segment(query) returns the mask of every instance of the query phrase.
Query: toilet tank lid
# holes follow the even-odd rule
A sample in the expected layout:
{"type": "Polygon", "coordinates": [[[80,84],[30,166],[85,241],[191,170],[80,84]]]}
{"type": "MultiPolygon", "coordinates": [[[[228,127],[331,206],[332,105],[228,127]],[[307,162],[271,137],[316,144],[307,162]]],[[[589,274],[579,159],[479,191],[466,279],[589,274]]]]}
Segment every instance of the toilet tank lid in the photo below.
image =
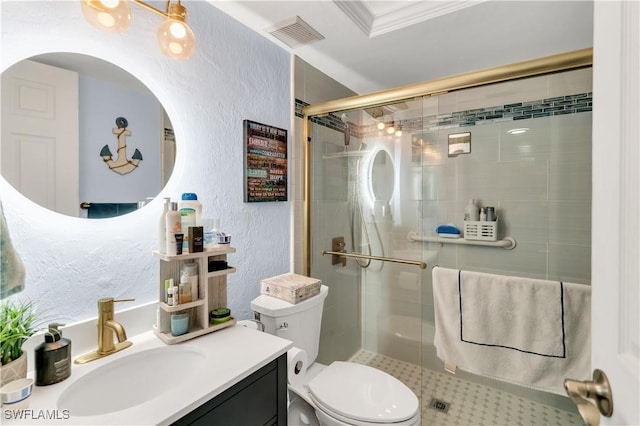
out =
{"type": "Polygon", "coordinates": [[[296,304],[293,304],[275,297],[267,295],[261,295],[251,301],[251,310],[261,314],[273,317],[278,317],[290,315],[310,308],[323,302],[327,295],[328,291],[328,287],[324,285],[321,285],[320,292],[319,294],[296,304]]]}

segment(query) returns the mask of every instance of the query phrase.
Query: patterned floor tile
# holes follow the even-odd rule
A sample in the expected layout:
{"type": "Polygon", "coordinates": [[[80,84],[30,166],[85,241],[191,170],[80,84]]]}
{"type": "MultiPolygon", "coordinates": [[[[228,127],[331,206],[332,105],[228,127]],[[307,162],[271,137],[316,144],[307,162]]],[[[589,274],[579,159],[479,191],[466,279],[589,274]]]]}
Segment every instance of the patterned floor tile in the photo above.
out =
{"type": "Polygon", "coordinates": [[[361,349],[350,361],[371,366],[387,372],[407,385],[418,397],[421,402],[422,424],[426,426],[511,426],[515,425],[530,426],[579,426],[584,424],[577,414],[560,410],[556,408],[525,399],[494,388],[463,380],[449,374],[440,373],[361,349]],[[433,397],[450,404],[447,412],[443,413],[429,406],[433,397]]]}

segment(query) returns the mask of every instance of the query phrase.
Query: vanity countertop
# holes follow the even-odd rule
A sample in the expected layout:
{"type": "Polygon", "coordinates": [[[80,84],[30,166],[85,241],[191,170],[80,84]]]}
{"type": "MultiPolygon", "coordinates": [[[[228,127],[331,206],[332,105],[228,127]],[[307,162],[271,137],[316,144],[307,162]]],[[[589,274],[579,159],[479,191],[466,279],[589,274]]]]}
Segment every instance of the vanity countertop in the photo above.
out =
{"type": "MultiPolygon", "coordinates": [[[[34,386],[32,395],[24,402],[29,405],[13,408],[3,407],[2,423],[6,425],[30,424],[43,425],[163,425],[170,424],[271,362],[292,347],[292,342],[272,335],[241,326],[236,325],[231,327],[174,345],[166,345],[151,331],[143,333],[129,339],[134,345],[107,357],[82,365],[72,364],[72,374],[68,379],[50,386],[34,386]],[[166,383],[167,389],[158,390],[159,396],[131,408],[96,416],[74,416],[73,412],[58,404],[59,397],[75,382],[90,372],[113,361],[147,350],[161,347],[182,348],[193,350],[206,354],[207,359],[201,369],[182,384],[166,383]]],[[[190,366],[174,365],[166,368],[189,369],[190,366]]],[[[105,393],[102,398],[110,398],[105,393]]],[[[162,376],[163,371],[156,372],[162,376]]],[[[138,384],[144,388],[145,383],[138,384]]]]}

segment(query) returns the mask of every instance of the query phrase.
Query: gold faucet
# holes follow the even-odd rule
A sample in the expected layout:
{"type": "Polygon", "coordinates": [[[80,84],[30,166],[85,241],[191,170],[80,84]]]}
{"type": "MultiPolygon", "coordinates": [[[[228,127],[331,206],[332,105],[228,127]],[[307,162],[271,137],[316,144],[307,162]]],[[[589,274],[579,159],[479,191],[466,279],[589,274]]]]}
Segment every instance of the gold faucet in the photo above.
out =
{"type": "Polygon", "coordinates": [[[124,327],[119,323],[114,320],[114,302],[134,301],[136,299],[124,299],[102,298],[98,300],[98,349],[78,357],[73,361],[77,364],[83,364],[112,354],[131,346],[132,342],[128,341],[124,327]],[[114,331],[119,342],[114,344],[114,331]]]}

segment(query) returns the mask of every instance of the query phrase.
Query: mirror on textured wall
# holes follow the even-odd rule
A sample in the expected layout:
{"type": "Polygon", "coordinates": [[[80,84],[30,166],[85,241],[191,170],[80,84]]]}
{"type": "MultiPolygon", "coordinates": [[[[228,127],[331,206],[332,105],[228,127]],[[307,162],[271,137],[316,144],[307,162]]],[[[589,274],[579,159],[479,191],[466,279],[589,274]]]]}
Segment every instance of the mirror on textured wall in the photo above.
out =
{"type": "Polygon", "coordinates": [[[171,175],[175,157],[175,143],[171,122],[161,104],[145,85],[128,72],[113,64],[97,58],[81,54],[56,52],[37,56],[18,62],[2,72],[2,96],[0,170],[3,178],[28,199],[52,211],[75,217],[102,218],[126,214],[142,206],[161,191],[171,175]]]}

